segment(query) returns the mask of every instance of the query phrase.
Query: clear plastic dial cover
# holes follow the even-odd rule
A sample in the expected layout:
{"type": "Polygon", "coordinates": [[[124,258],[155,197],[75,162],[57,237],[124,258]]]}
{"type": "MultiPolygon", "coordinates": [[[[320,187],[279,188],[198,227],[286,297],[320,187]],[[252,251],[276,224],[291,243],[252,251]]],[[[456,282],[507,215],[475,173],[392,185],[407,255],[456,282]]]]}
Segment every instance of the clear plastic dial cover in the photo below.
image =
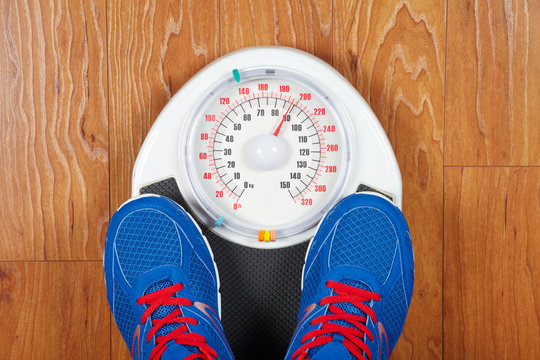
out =
{"type": "Polygon", "coordinates": [[[295,235],[312,227],[340,195],[343,183],[349,169],[349,142],[345,125],[340,114],[324,91],[307,80],[287,71],[271,69],[256,69],[241,74],[241,82],[236,82],[232,77],[216,85],[214,89],[202,103],[192,120],[185,151],[188,176],[201,209],[223,226],[245,236],[256,238],[260,229],[274,229],[278,238],[295,235]]]}

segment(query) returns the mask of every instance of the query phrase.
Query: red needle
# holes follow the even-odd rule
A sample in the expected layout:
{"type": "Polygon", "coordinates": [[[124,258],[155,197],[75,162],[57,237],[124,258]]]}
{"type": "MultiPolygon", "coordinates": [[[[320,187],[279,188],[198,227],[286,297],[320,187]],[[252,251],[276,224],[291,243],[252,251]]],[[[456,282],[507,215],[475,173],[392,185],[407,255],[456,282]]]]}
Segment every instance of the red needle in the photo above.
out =
{"type": "Polygon", "coordinates": [[[275,131],[273,135],[277,137],[285,120],[287,116],[289,111],[291,108],[293,104],[293,102],[291,102],[291,103],[285,114],[282,119],[279,125],[275,131]]]}

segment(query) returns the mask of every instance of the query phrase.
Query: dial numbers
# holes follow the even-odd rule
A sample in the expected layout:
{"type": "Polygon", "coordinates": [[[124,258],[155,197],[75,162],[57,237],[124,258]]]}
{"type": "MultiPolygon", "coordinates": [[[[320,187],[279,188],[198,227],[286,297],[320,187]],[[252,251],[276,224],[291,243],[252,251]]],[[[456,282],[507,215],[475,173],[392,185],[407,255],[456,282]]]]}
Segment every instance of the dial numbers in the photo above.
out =
{"type": "MultiPolygon", "coordinates": [[[[268,162],[272,162],[274,153],[270,152],[265,159],[264,148],[258,148],[242,135],[242,131],[248,130],[251,134],[253,126],[260,129],[284,120],[279,142],[271,143],[272,149],[283,147],[282,153],[286,153],[293,160],[292,165],[282,173],[288,176],[283,176],[279,183],[279,188],[287,192],[294,202],[306,193],[312,191],[321,175],[321,169],[325,162],[326,143],[319,122],[310,115],[307,106],[290,97],[284,98],[255,94],[249,99],[243,99],[230,108],[214,126],[208,136],[202,136],[211,144],[209,157],[212,173],[216,176],[215,181],[230,195],[239,200],[246,190],[254,189],[254,185],[249,182],[242,170],[247,166],[260,170],[275,170],[275,166],[265,167],[268,162]],[[261,163],[255,163],[250,157],[257,159],[257,152],[261,153],[259,159],[261,163]],[[247,151],[247,160],[242,154],[247,151]]],[[[256,142],[265,141],[260,135],[250,140],[256,142]]],[[[274,135],[264,134],[270,138],[274,135]]],[[[258,177],[259,173],[250,175],[258,177]]]]}
{"type": "Polygon", "coordinates": [[[307,87],[294,82],[271,78],[248,81],[224,91],[214,98],[198,121],[192,134],[194,150],[198,154],[195,163],[196,184],[215,214],[225,217],[225,221],[235,221],[243,227],[264,228],[275,228],[279,235],[281,230],[318,217],[339,188],[340,175],[344,169],[343,142],[344,136],[342,126],[327,102],[307,87]]]}

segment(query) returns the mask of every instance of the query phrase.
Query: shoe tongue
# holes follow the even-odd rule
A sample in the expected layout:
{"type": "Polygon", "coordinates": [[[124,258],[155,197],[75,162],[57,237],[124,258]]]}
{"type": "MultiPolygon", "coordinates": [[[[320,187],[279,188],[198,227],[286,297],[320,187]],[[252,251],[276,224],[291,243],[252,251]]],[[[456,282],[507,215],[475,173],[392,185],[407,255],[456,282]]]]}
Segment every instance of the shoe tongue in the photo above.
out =
{"type": "Polygon", "coordinates": [[[167,348],[161,356],[161,360],[177,360],[186,358],[191,355],[198,352],[197,348],[189,346],[185,346],[177,344],[172,340],[167,343],[167,348]]]}
{"type": "MultiPolygon", "coordinates": [[[[151,314],[151,320],[162,319],[171,313],[174,309],[178,308],[178,305],[161,305],[151,314]]],[[[148,287],[144,294],[146,295],[163,289],[172,286],[173,282],[167,279],[163,279],[153,283],[148,287]]],[[[167,334],[171,331],[181,326],[182,325],[178,323],[164,324],[156,333],[156,337],[163,336],[167,334]]],[[[172,297],[177,297],[175,293],[172,297]]]]}
{"type": "MultiPolygon", "coordinates": [[[[337,304],[333,304],[337,307],[343,310],[349,314],[361,316],[366,317],[366,313],[358,308],[354,305],[350,303],[339,303],[337,304]]],[[[368,291],[372,291],[371,287],[363,282],[356,280],[351,280],[350,279],[339,281],[346,285],[368,291]]],[[[355,327],[348,322],[344,320],[337,320],[331,322],[344,326],[355,327]]],[[[369,306],[369,301],[363,303],[369,306]]]]}
{"type": "MultiPolygon", "coordinates": [[[[308,353],[308,358],[317,359],[352,359],[352,355],[350,353],[342,343],[343,337],[339,335],[334,335],[334,339],[331,343],[312,348],[308,353]],[[346,355],[342,355],[344,350],[346,355]],[[337,354],[339,355],[332,355],[337,354]]],[[[343,310],[349,314],[366,317],[366,313],[350,303],[337,303],[333,305],[343,310]]],[[[364,290],[372,291],[371,287],[365,283],[357,280],[346,279],[339,281],[343,284],[364,290]]],[[[335,320],[330,322],[346,327],[354,327],[352,324],[344,320],[335,320]]],[[[369,306],[369,301],[363,303],[369,306]]],[[[336,295],[335,291],[332,295],[336,295]]]]}
{"type": "MultiPolygon", "coordinates": [[[[160,359],[163,360],[181,359],[199,351],[197,347],[191,346],[186,346],[178,344],[172,340],[167,343],[167,348],[160,359]]],[[[177,308],[180,307],[177,305],[164,305],[157,307],[151,316],[152,320],[164,318],[177,308]]],[[[146,295],[174,285],[174,283],[166,278],[153,283],[148,287],[144,294],[146,295]]],[[[163,336],[183,325],[179,323],[170,323],[162,326],[156,333],[156,337],[163,336]]],[[[178,297],[175,293],[172,297],[178,297]]]]}
{"type": "Polygon", "coordinates": [[[342,343],[340,339],[340,341],[334,341],[330,343],[320,346],[314,354],[308,354],[308,358],[314,360],[352,360],[353,358],[352,354],[348,350],[342,343]]]}

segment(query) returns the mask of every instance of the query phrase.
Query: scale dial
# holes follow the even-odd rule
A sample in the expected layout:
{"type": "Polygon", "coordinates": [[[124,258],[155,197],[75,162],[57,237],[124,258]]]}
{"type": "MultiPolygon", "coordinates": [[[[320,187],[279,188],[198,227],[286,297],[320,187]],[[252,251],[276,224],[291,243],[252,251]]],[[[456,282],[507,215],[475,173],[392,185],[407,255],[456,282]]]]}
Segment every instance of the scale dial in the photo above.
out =
{"type": "Polygon", "coordinates": [[[226,226],[241,234],[257,238],[261,230],[268,230],[272,240],[297,234],[313,226],[341,192],[343,180],[348,170],[348,142],[344,125],[332,103],[315,87],[288,73],[266,69],[242,75],[243,81],[230,81],[208,97],[194,120],[194,125],[190,135],[190,174],[200,201],[221,226],[226,226]]]}

